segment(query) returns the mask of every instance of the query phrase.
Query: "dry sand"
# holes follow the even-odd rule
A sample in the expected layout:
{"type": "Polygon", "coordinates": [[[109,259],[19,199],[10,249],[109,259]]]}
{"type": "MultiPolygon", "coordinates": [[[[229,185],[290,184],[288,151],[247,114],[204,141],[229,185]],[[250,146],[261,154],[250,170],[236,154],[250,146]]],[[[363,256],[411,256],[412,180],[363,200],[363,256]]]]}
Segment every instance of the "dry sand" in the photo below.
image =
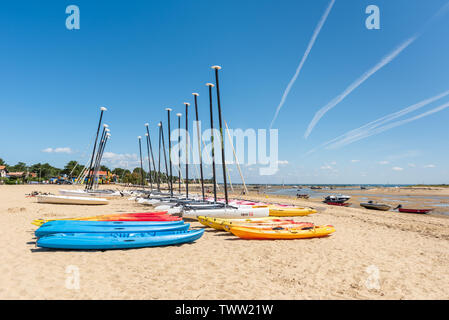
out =
{"type": "MultiPolygon", "coordinates": [[[[327,238],[290,241],[251,241],[241,240],[227,233],[207,229],[204,236],[193,244],[167,247],[109,251],[53,251],[36,248],[31,220],[43,217],[47,218],[95,215],[104,213],[149,211],[150,209],[127,200],[113,200],[109,205],[96,207],[38,204],[34,198],[25,198],[25,194],[35,190],[57,192],[58,186],[0,186],[0,215],[1,231],[0,299],[449,299],[449,218],[371,211],[355,208],[342,208],[282,197],[272,197],[277,201],[316,206],[320,213],[301,219],[319,224],[333,224],[337,230],[335,234],[327,238]],[[65,286],[74,276],[73,270],[79,270],[79,289],[65,286]]],[[[266,199],[262,196],[249,195],[248,199],[266,199]]],[[[193,228],[203,227],[195,222],[193,228]]]]}

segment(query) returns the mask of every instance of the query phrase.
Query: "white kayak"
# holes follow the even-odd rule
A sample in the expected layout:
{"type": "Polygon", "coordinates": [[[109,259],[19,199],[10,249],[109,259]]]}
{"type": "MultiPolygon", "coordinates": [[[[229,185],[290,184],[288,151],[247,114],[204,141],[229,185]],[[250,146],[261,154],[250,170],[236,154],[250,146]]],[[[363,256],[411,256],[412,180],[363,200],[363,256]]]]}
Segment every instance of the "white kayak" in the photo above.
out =
{"type": "Polygon", "coordinates": [[[103,198],[83,197],[64,196],[52,195],[38,195],[37,198],[38,203],[62,204],[85,205],[103,205],[108,204],[108,200],[103,198]]]}
{"type": "Polygon", "coordinates": [[[85,197],[90,197],[107,198],[111,199],[116,198],[121,196],[121,193],[117,191],[88,191],[80,189],[75,190],[61,189],[60,188],[59,193],[62,195],[66,196],[85,197]]]}
{"type": "Polygon", "coordinates": [[[254,217],[269,217],[269,208],[267,207],[258,208],[246,207],[240,207],[236,208],[228,207],[226,208],[202,209],[190,210],[186,210],[182,213],[184,218],[188,218],[197,219],[198,216],[204,216],[218,218],[232,219],[254,217]]]}

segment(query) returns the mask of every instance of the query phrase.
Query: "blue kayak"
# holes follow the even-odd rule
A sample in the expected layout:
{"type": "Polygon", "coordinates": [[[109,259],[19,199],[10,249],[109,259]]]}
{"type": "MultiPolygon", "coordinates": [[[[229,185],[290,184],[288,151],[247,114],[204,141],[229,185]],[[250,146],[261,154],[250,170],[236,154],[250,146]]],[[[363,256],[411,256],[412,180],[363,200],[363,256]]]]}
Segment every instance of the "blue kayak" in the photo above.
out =
{"type": "Polygon", "coordinates": [[[144,233],[105,233],[101,234],[89,233],[63,233],[51,234],[40,238],[37,242],[37,247],[60,249],[102,250],[111,249],[123,249],[173,245],[192,242],[200,238],[204,232],[204,228],[199,230],[179,231],[152,231],[144,233]]]}
{"type": "Polygon", "coordinates": [[[180,225],[184,224],[184,220],[174,221],[96,221],[74,220],[54,220],[45,223],[41,226],[66,225],[71,225],[94,226],[99,226],[103,227],[120,226],[132,227],[139,226],[169,226],[180,225]]]}
{"type": "Polygon", "coordinates": [[[87,226],[72,224],[59,224],[54,225],[42,226],[35,231],[35,236],[39,238],[40,237],[50,234],[59,233],[140,233],[152,231],[180,231],[187,230],[191,224],[183,224],[163,226],[157,226],[152,225],[142,226],[129,226],[131,227],[123,226],[87,226]]]}

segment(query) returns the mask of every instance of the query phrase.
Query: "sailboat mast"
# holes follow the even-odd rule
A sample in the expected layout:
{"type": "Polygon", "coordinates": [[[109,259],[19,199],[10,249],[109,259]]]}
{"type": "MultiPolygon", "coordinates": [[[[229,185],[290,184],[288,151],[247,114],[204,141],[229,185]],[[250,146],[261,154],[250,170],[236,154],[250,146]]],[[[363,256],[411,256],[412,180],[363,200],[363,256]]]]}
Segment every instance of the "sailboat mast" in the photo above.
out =
{"type": "Polygon", "coordinates": [[[181,144],[181,118],[182,114],[181,113],[177,113],[176,115],[178,118],[178,160],[178,184],[179,194],[181,194],[181,144]]]}
{"type": "MultiPolygon", "coordinates": [[[[170,117],[170,112],[173,110],[170,108],[166,108],[168,120],[168,131],[167,135],[168,135],[169,157],[169,166],[170,170],[169,181],[170,194],[173,198],[173,190],[172,173],[172,169],[171,150],[171,136],[170,117]]],[[[165,146],[164,148],[164,154],[165,152],[165,146]]]]}
{"type": "Polygon", "coordinates": [[[144,182],[143,164],[142,158],[141,141],[141,136],[138,136],[139,150],[140,156],[140,160],[141,176],[141,185],[143,186],[145,185],[144,182]]]}
{"type": "Polygon", "coordinates": [[[191,93],[194,97],[195,107],[196,118],[197,128],[198,144],[198,148],[200,165],[200,170],[201,186],[203,202],[205,199],[204,185],[203,172],[202,154],[201,141],[201,136],[199,124],[198,108],[198,104],[197,99],[199,95],[198,93],[191,93]]]}
{"type": "MultiPolygon", "coordinates": [[[[100,130],[102,119],[104,111],[108,111],[107,110],[105,107],[101,107],[100,110],[101,110],[100,117],[97,129],[96,136],[94,144],[94,146],[90,162],[89,166],[88,177],[91,177],[91,172],[95,154],[97,145],[98,137],[100,130]]],[[[89,184],[87,184],[85,189],[89,189],[89,184]]]]}
{"type": "Polygon", "coordinates": [[[188,119],[188,108],[190,105],[190,103],[184,102],[185,108],[185,112],[186,140],[186,153],[185,151],[186,157],[186,175],[185,179],[186,183],[186,199],[188,199],[189,193],[188,187],[189,181],[188,182],[189,178],[189,150],[188,146],[189,140],[188,119]]]}
{"type": "MultiPolygon", "coordinates": [[[[153,175],[156,174],[156,166],[155,164],[153,151],[152,149],[151,138],[149,130],[149,124],[147,123],[144,125],[146,126],[147,136],[147,140],[149,147],[152,161],[153,165],[153,175]]],[[[150,170],[150,184],[152,180],[151,173],[151,168],[150,170]]],[[[158,178],[156,177],[155,177],[156,179],[158,178]]]]}
{"type": "Polygon", "coordinates": [[[219,66],[212,66],[212,67],[215,71],[216,86],[217,100],[218,107],[219,123],[220,134],[221,148],[222,166],[224,183],[225,193],[225,197],[226,205],[228,205],[228,196],[227,183],[226,170],[225,157],[224,142],[224,138],[222,124],[222,114],[220,98],[219,84],[219,80],[218,71],[222,68],[219,66]]]}
{"type": "Polygon", "coordinates": [[[209,94],[210,114],[211,135],[211,143],[212,165],[214,196],[214,202],[217,202],[217,191],[216,181],[215,160],[214,141],[214,137],[213,116],[213,112],[212,93],[212,89],[214,85],[210,83],[205,84],[209,87],[209,94]]]}

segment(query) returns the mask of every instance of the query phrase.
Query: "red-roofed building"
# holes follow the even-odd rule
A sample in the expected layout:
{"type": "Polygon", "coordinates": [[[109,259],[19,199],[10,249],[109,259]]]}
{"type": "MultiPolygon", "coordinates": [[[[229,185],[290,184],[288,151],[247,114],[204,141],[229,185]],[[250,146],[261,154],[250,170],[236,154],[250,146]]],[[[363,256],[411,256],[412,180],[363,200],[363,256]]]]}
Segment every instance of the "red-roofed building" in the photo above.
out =
{"type": "Polygon", "coordinates": [[[8,173],[8,172],[6,168],[7,167],[3,165],[1,166],[0,167],[0,177],[6,177],[8,173]]]}

